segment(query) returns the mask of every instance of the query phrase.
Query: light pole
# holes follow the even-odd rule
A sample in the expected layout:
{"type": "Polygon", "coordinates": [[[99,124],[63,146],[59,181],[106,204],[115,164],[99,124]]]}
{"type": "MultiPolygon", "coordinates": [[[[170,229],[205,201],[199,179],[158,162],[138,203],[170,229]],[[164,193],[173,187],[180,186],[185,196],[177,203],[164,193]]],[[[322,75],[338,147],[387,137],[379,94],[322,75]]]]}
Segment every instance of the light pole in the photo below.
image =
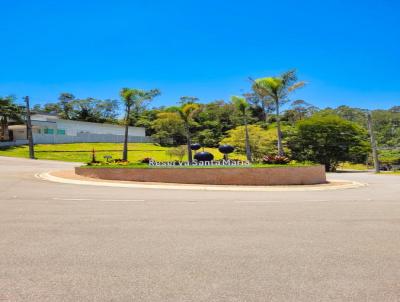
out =
{"type": "Polygon", "coordinates": [[[34,152],[34,147],[32,131],[31,117],[29,100],[29,96],[25,96],[24,98],[26,105],[26,114],[27,132],[27,136],[29,147],[29,156],[31,159],[35,159],[34,152]]]}
{"type": "Polygon", "coordinates": [[[376,173],[380,173],[380,166],[378,156],[377,146],[376,144],[375,135],[373,130],[372,119],[370,111],[368,109],[367,114],[367,119],[368,129],[370,137],[372,152],[374,164],[375,171],[376,173]]]}

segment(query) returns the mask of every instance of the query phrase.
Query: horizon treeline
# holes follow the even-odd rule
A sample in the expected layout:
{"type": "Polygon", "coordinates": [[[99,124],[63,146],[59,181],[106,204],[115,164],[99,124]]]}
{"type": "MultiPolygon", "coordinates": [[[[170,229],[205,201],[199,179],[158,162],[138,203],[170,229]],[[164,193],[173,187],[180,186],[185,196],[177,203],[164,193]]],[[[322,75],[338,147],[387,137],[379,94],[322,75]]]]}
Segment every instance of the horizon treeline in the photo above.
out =
{"type": "MultiPolygon", "coordinates": [[[[215,147],[225,138],[230,130],[242,125],[242,117],[233,104],[222,100],[217,100],[206,103],[200,103],[196,97],[183,96],[176,105],[168,106],[150,107],[150,101],[134,104],[129,119],[129,126],[146,127],[146,134],[157,139],[162,143],[171,142],[175,145],[184,144],[186,139],[182,123],[173,113],[177,107],[181,107],[186,104],[195,103],[199,105],[200,111],[193,119],[190,125],[191,131],[194,135],[193,139],[208,147],[215,147]]],[[[61,93],[57,102],[47,103],[41,105],[37,104],[31,110],[35,113],[44,113],[57,115],[64,119],[101,123],[125,124],[125,118],[121,117],[121,109],[123,105],[119,100],[90,98],[80,99],[69,93],[61,93]]],[[[284,125],[293,126],[299,121],[309,118],[315,115],[336,115],[345,120],[353,122],[367,129],[366,110],[345,105],[334,107],[319,108],[310,103],[303,100],[295,100],[286,105],[280,116],[280,120],[284,125]]],[[[400,105],[386,110],[382,109],[371,110],[373,121],[373,126],[376,133],[379,147],[400,147],[400,105]]],[[[277,119],[273,104],[262,102],[253,94],[244,94],[250,106],[247,115],[249,125],[258,125],[265,129],[274,125],[277,119]]]]}

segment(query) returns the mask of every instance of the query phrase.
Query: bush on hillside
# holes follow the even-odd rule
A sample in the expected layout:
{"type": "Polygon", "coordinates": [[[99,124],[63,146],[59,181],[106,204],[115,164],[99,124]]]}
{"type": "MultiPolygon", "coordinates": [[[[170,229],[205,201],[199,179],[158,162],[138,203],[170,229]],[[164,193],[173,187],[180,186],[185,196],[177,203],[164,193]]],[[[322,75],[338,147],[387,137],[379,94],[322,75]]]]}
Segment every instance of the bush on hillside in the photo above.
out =
{"type": "Polygon", "coordinates": [[[289,158],[285,156],[273,155],[267,155],[263,157],[262,162],[265,164],[287,164],[291,161],[290,160],[289,158]]]}
{"type": "MultiPolygon", "coordinates": [[[[277,133],[276,128],[272,124],[269,129],[264,129],[258,125],[249,125],[248,127],[250,146],[253,158],[256,161],[262,160],[263,156],[266,154],[273,155],[277,155],[277,133]]],[[[245,154],[245,126],[240,126],[228,131],[228,136],[222,140],[220,144],[226,144],[234,146],[236,150],[236,152],[240,153],[245,154]]],[[[286,143],[285,138],[286,138],[286,134],[290,131],[290,127],[282,125],[282,129],[284,140],[284,144],[286,143]]],[[[290,152],[289,148],[284,147],[285,154],[289,154],[290,152]]]]}

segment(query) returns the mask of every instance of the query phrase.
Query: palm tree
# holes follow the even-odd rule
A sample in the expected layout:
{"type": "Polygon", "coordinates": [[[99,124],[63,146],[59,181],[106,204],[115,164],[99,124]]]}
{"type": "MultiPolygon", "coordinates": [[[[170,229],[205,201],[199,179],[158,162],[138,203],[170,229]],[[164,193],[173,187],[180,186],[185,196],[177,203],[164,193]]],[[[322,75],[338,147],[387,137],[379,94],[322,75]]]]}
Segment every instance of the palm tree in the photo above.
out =
{"type": "Polygon", "coordinates": [[[190,125],[193,120],[193,119],[200,110],[200,105],[196,103],[188,103],[177,109],[177,111],[180,117],[184,124],[187,141],[187,146],[188,158],[189,164],[192,164],[192,159],[191,140],[190,125]]]}
{"type": "Polygon", "coordinates": [[[128,160],[128,145],[129,127],[131,120],[131,110],[133,106],[137,107],[140,106],[144,106],[145,102],[150,100],[161,93],[159,90],[155,89],[147,91],[139,89],[122,88],[120,95],[124,103],[125,107],[125,128],[124,139],[123,156],[123,160],[126,161],[128,160]]]}
{"type": "Polygon", "coordinates": [[[244,122],[245,130],[245,141],[246,157],[248,161],[252,160],[249,137],[247,121],[247,110],[249,106],[249,104],[245,98],[243,97],[236,96],[232,96],[231,99],[232,102],[238,111],[242,114],[244,122]]]}
{"type": "MultiPolygon", "coordinates": [[[[262,115],[262,119],[266,124],[268,121],[268,116],[269,112],[273,109],[271,99],[263,97],[255,91],[251,93],[247,93],[243,94],[243,95],[249,103],[250,105],[255,104],[253,105],[258,106],[261,108],[262,115]]],[[[251,77],[250,80],[252,80],[251,77]]]]}
{"type": "Polygon", "coordinates": [[[297,82],[296,70],[290,70],[277,77],[272,77],[260,78],[255,80],[252,89],[259,95],[263,98],[269,99],[273,100],[275,106],[277,122],[278,151],[278,155],[282,156],[284,154],[282,142],[282,135],[280,121],[280,106],[288,101],[288,95],[295,90],[304,86],[306,84],[303,81],[297,82]]]}
{"type": "Polygon", "coordinates": [[[22,121],[22,112],[21,107],[20,107],[14,103],[14,98],[10,96],[11,97],[0,97],[0,126],[1,124],[0,131],[0,141],[3,140],[10,140],[8,127],[9,123],[9,120],[12,119],[15,121],[22,121]]]}

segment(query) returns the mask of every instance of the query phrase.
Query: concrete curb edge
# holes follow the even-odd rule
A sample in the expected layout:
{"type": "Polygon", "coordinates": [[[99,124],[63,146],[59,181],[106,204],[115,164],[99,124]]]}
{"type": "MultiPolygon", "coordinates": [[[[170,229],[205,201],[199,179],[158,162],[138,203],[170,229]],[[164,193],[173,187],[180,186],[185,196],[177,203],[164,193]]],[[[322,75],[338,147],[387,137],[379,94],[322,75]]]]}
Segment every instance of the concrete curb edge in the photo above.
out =
{"type": "Polygon", "coordinates": [[[38,179],[54,182],[66,184],[95,186],[112,187],[125,188],[148,189],[179,190],[189,190],[212,191],[239,191],[258,192],[301,191],[315,191],[336,190],[357,188],[366,186],[366,184],[353,181],[347,181],[348,183],[344,184],[340,181],[329,181],[333,183],[337,182],[341,184],[333,185],[311,185],[303,186],[299,185],[285,186],[257,187],[258,186],[232,186],[222,185],[218,186],[204,185],[165,184],[161,183],[153,184],[125,182],[123,181],[115,182],[111,182],[91,180],[81,180],[58,177],[51,174],[51,172],[43,172],[35,175],[38,179]]]}

